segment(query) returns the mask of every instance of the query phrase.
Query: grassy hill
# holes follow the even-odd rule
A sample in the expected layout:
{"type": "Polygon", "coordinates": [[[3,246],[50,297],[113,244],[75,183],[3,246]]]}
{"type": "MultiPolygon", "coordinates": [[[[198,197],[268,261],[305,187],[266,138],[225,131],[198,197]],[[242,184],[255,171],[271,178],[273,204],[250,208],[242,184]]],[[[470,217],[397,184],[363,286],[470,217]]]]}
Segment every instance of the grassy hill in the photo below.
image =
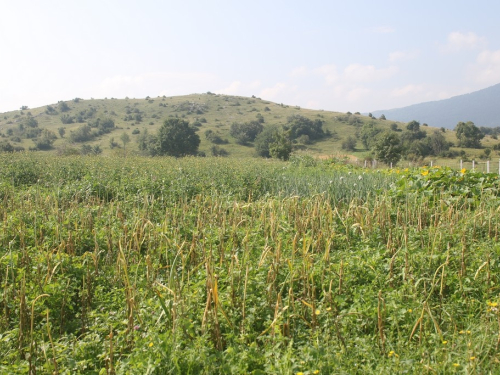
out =
{"type": "MultiPolygon", "coordinates": [[[[182,96],[138,99],[127,98],[123,99],[108,98],[102,99],[81,99],[77,98],[37,108],[27,108],[0,114],[0,139],[27,150],[34,147],[33,139],[17,136],[18,129],[31,115],[38,123],[38,128],[52,130],[57,136],[52,149],[46,152],[56,153],[73,152],[81,149],[82,145],[99,146],[104,154],[123,153],[124,147],[120,139],[125,132],[131,140],[125,147],[127,153],[138,152],[136,140],[142,132],[155,133],[166,118],[179,117],[187,120],[198,127],[201,140],[200,150],[209,155],[213,143],[205,138],[205,131],[210,130],[228,143],[219,146],[228,151],[230,157],[246,157],[256,155],[252,144],[242,146],[229,134],[231,124],[235,122],[250,122],[262,116],[265,126],[286,124],[289,116],[300,115],[313,120],[319,119],[324,123],[323,128],[332,135],[311,144],[294,144],[295,152],[318,156],[345,155],[340,145],[349,136],[356,136],[363,124],[373,122],[378,126],[389,129],[393,121],[375,119],[363,115],[317,110],[312,110],[272,102],[256,98],[221,95],[208,93],[182,96]],[[71,132],[75,132],[82,125],[108,118],[114,120],[115,128],[110,132],[99,136],[88,142],[70,142],[71,132]],[[119,146],[114,148],[110,145],[112,140],[119,146]],[[62,138],[59,133],[61,127],[65,133],[62,138]],[[72,118],[72,123],[63,124],[63,117],[67,123],[72,118]]],[[[369,151],[363,148],[362,142],[358,140],[355,152],[349,153],[361,158],[369,155],[369,151]]],[[[454,132],[447,130],[444,135],[451,143],[456,141],[454,132]]],[[[483,141],[484,146],[491,146],[499,142],[487,137],[483,141]]],[[[479,154],[482,150],[466,150],[472,156],[479,154]]],[[[421,127],[429,134],[436,129],[431,127],[421,127]]],[[[396,122],[398,128],[403,129],[405,124],[396,122]]]]}

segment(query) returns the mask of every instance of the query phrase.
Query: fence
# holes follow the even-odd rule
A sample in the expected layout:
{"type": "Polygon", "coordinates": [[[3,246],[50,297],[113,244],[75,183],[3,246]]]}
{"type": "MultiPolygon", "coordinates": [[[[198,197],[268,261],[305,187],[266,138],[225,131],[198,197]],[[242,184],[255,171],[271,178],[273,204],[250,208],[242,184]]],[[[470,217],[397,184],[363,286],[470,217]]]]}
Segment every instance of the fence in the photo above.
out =
{"type": "MultiPolygon", "coordinates": [[[[485,160],[478,161],[474,160],[470,161],[458,160],[428,160],[426,163],[400,162],[393,166],[392,164],[387,167],[393,168],[409,168],[420,167],[425,165],[429,167],[437,166],[444,167],[449,167],[453,169],[464,169],[487,173],[496,173],[500,174],[500,159],[498,162],[491,160],[485,160]]],[[[388,166],[375,160],[359,160],[350,160],[349,163],[362,167],[369,168],[383,168],[388,166]]]]}

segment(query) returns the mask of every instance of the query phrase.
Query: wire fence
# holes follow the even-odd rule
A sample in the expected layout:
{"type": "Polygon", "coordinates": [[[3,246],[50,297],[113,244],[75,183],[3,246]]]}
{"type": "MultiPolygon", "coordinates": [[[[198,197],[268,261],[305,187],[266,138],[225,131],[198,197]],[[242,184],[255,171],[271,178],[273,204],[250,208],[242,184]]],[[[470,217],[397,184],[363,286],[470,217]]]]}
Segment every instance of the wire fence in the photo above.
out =
{"type": "Polygon", "coordinates": [[[435,166],[446,167],[459,170],[463,169],[486,173],[495,173],[500,174],[500,160],[497,161],[493,160],[482,160],[478,161],[474,160],[470,161],[471,160],[428,160],[424,163],[420,162],[419,163],[411,162],[400,162],[395,165],[387,165],[375,160],[358,160],[350,160],[349,163],[361,167],[377,169],[375,168],[396,168],[400,169],[405,168],[412,168],[426,166],[431,167],[435,166]]]}

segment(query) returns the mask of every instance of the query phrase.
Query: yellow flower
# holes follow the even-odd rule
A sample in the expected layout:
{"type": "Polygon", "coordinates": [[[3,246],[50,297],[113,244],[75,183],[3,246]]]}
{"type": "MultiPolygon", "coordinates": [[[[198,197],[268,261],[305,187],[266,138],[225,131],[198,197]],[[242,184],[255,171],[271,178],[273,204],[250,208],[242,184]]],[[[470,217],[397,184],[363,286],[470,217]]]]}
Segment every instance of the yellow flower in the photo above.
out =
{"type": "Polygon", "coordinates": [[[391,351],[388,353],[388,357],[393,357],[391,356],[398,357],[400,356],[393,351],[391,351]]]}
{"type": "Polygon", "coordinates": [[[411,313],[414,311],[412,309],[408,309],[408,312],[411,313]]]}
{"type": "Polygon", "coordinates": [[[297,372],[296,375],[304,375],[304,373],[302,372],[297,372]]]}
{"type": "Polygon", "coordinates": [[[445,345],[449,342],[445,340],[441,342],[443,343],[441,344],[445,345]]]}
{"type": "Polygon", "coordinates": [[[326,308],[326,311],[331,311],[331,307],[327,307],[329,308],[326,308]]]}
{"type": "Polygon", "coordinates": [[[410,169],[406,168],[405,167],[404,172],[408,172],[409,170],[410,169]]]}
{"type": "Polygon", "coordinates": [[[466,331],[467,334],[471,334],[471,331],[469,330],[466,331]]]}
{"type": "Polygon", "coordinates": [[[314,374],[318,374],[321,372],[318,370],[316,370],[312,373],[314,374]]]}
{"type": "Polygon", "coordinates": [[[463,174],[467,173],[466,172],[466,168],[462,168],[460,172],[463,174]]]}
{"type": "Polygon", "coordinates": [[[316,309],[315,312],[316,315],[318,315],[322,312],[318,309],[316,309]]]}
{"type": "Polygon", "coordinates": [[[498,303],[496,302],[492,302],[488,301],[487,304],[488,306],[493,307],[497,307],[498,305],[498,303]]]}
{"type": "Polygon", "coordinates": [[[150,342],[149,345],[149,347],[152,347],[154,345],[153,342],[150,342]]]}
{"type": "Polygon", "coordinates": [[[453,363],[454,368],[455,367],[459,367],[460,365],[457,363],[453,363]]]}
{"type": "Polygon", "coordinates": [[[426,170],[422,172],[421,175],[424,176],[428,175],[430,173],[428,172],[430,171],[426,170]]]}
{"type": "Polygon", "coordinates": [[[473,356],[471,357],[470,358],[471,362],[472,361],[476,359],[476,358],[477,357],[473,356]]]}
{"type": "Polygon", "coordinates": [[[458,332],[460,333],[458,334],[463,334],[466,332],[462,330],[458,332]]]}

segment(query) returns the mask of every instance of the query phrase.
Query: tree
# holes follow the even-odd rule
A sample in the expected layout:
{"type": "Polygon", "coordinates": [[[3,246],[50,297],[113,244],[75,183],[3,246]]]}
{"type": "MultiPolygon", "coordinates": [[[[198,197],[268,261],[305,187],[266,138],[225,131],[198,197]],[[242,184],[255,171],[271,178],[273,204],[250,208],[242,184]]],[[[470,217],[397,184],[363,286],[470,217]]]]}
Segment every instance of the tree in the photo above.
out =
{"type": "Polygon", "coordinates": [[[74,130],[75,131],[70,131],[70,141],[75,143],[79,142],[83,142],[90,141],[94,138],[91,127],[87,125],[83,125],[74,130]]]}
{"type": "Polygon", "coordinates": [[[386,120],[386,118],[384,114],[382,114],[379,119],[382,120],[386,120]]]}
{"type": "Polygon", "coordinates": [[[65,112],[70,110],[70,108],[67,104],[67,103],[63,101],[59,101],[58,104],[59,109],[61,112],[65,112]]]}
{"type": "Polygon", "coordinates": [[[65,136],[66,131],[64,127],[59,127],[58,130],[58,132],[61,138],[64,138],[64,134],[65,136]]]}
{"type": "Polygon", "coordinates": [[[245,123],[232,123],[230,130],[230,135],[236,139],[238,143],[244,145],[249,142],[254,141],[258,134],[262,132],[264,128],[261,122],[257,121],[252,121],[245,123]]]}
{"type": "Polygon", "coordinates": [[[47,129],[44,129],[41,134],[41,136],[33,139],[33,143],[34,142],[37,149],[42,150],[47,150],[52,148],[53,144],[53,143],[57,138],[56,134],[52,131],[47,129]]]}
{"type": "Polygon", "coordinates": [[[157,153],[160,155],[167,155],[176,157],[180,157],[188,155],[196,155],[200,143],[200,139],[195,129],[189,126],[189,122],[179,118],[170,118],[165,121],[158,131],[157,136],[157,153]]]}
{"type": "Polygon", "coordinates": [[[269,146],[269,153],[271,157],[280,159],[286,161],[288,160],[292,151],[292,146],[290,138],[290,131],[278,131],[280,132],[275,132],[274,137],[274,141],[269,146]]]}
{"type": "Polygon", "coordinates": [[[435,130],[432,135],[431,134],[428,138],[429,145],[434,155],[438,155],[449,150],[450,146],[449,142],[447,142],[444,136],[441,131],[437,130],[435,130]]]}
{"type": "Polygon", "coordinates": [[[128,134],[125,132],[124,131],[120,137],[121,142],[122,141],[124,149],[125,149],[127,144],[130,142],[130,138],[128,134]]]}
{"type": "Polygon", "coordinates": [[[214,144],[211,148],[211,152],[212,156],[219,157],[227,157],[229,154],[229,152],[225,149],[219,146],[215,145],[214,144]]]}
{"type": "Polygon", "coordinates": [[[369,122],[371,123],[365,123],[362,128],[361,131],[361,140],[363,144],[363,145],[366,149],[370,149],[372,145],[375,140],[377,135],[381,132],[380,128],[376,127],[373,121],[369,122]]]}
{"type": "Polygon", "coordinates": [[[352,136],[349,136],[343,141],[341,146],[343,150],[350,151],[355,151],[356,144],[357,142],[356,138],[352,136]]]}
{"type": "Polygon", "coordinates": [[[256,152],[259,156],[268,158],[271,157],[269,150],[270,150],[270,146],[275,140],[275,136],[279,129],[275,126],[268,126],[255,138],[255,148],[256,152]]]}
{"type": "Polygon", "coordinates": [[[372,150],[376,159],[381,161],[387,164],[396,163],[401,159],[402,153],[402,148],[400,138],[395,132],[387,131],[378,136],[373,146],[372,150]]]}
{"type": "Polygon", "coordinates": [[[420,129],[420,123],[414,120],[410,122],[409,122],[406,127],[408,131],[415,132],[419,131],[420,129]]]}
{"type": "Polygon", "coordinates": [[[313,141],[319,139],[324,138],[326,135],[323,129],[323,121],[318,119],[314,120],[314,121],[310,119],[300,115],[294,115],[288,117],[287,121],[286,128],[290,130],[290,139],[294,140],[303,135],[308,135],[310,140],[313,141]]]}
{"type": "Polygon", "coordinates": [[[0,152],[12,152],[14,151],[14,147],[7,141],[3,140],[5,141],[0,141],[0,152]]]}
{"type": "Polygon", "coordinates": [[[467,123],[461,122],[458,123],[454,130],[456,131],[456,135],[460,147],[475,148],[481,148],[481,139],[484,138],[484,134],[480,130],[479,128],[475,126],[473,122],[469,121],[467,123]]]}

